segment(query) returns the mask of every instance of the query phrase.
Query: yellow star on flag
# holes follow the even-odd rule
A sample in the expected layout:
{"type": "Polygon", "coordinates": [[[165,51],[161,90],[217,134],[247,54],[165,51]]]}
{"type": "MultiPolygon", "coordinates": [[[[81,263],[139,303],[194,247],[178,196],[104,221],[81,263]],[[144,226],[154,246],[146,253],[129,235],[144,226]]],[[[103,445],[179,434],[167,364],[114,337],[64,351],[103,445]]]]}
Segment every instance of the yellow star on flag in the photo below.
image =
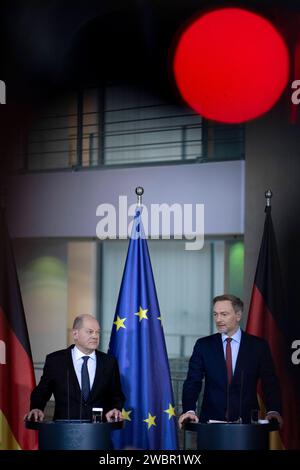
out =
{"type": "Polygon", "coordinates": [[[148,309],[142,309],[142,307],[140,307],[139,310],[140,311],[134,314],[138,316],[139,316],[139,320],[141,323],[142,319],[148,319],[147,315],[146,314],[148,311],[148,309]]]}
{"type": "Polygon", "coordinates": [[[126,328],[126,326],[124,324],[125,320],[126,322],[126,317],[125,317],[121,319],[117,314],[117,320],[114,322],[113,322],[116,326],[117,331],[121,328],[126,328]]]}
{"type": "Polygon", "coordinates": [[[125,410],[123,407],[122,411],[122,415],[125,420],[131,421],[130,415],[132,411],[133,410],[125,410]]]}
{"type": "Polygon", "coordinates": [[[169,415],[169,420],[170,420],[172,416],[176,416],[175,411],[175,407],[172,406],[170,402],[169,404],[169,408],[163,411],[169,415]]]}
{"type": "Polygon", "coordinates": [[[152,428],[150,427],[152,426],[156,426],[156,423],[155,422],[156,416],[152,416],[149,412],[148,414],[148,418],[143,420],[145,422],[148,424],[148,429],[152,428]]]}
{"type": "Polygon", "coordinates": [[[157,318],[160,322],[161,320],[161,316],[158,316],[157,318]]]}

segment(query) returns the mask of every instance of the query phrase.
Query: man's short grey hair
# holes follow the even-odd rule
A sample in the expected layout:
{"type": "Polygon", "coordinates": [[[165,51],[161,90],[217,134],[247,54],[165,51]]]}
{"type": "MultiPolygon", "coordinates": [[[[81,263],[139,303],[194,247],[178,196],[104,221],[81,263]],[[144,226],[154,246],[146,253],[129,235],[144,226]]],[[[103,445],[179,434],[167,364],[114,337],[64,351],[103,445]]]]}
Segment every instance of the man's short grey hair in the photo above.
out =
{"type": "Polygon", "coordinates": [[[225,295],[216,296],[213,300],[213,304],[214,306],[216,302],[221,301],[230,301],[235,312],[236,313],[241,312],[242,314],[244,305],[242,300],[239,298],[233,295],[229,294],[223,294],[225,295]]]}
{"type": "Polygon", "coordinates": [[[96,320],[97,319],[93,316],[89,314],[80,314],[82,315],[78,315],[74,320],[72,329],[79,329],[83,326],[83,322],[85,318],[92,318],[96,320]]]}

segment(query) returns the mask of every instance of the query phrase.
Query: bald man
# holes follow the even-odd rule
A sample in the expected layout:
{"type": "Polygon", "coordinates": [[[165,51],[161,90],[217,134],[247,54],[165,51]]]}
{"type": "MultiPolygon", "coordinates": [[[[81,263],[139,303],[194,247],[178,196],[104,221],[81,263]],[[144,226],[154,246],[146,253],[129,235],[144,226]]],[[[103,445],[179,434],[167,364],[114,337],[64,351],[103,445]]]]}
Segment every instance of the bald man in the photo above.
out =
{"type": "Polygon", "coordinates": [[[108,422],[122,419],[122,409],[125,399],[121,386],[118,364],[114,357],[97,350],[100,336],[100,325],[92,315],[84,314],[75,318],[73,325],[73,334],[74,344],[67,348],[47,355],[42,376],[38,385],[32,392],[31,396],[30,411],[25,418],[36,421],[42,421],[44,417],[44,408],[53,393],[55,402],[54,419],[91,419],[93,407],[101,407],[108,422]]]}

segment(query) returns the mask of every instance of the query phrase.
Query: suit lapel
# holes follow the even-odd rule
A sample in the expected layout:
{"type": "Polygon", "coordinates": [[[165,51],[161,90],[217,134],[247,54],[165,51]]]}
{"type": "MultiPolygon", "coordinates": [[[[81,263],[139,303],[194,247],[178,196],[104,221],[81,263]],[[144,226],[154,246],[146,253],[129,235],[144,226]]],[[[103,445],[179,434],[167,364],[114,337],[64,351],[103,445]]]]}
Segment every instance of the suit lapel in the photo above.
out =
{"type": "Polygon", "coordinates": [[[91,387],[90,398],[92,399],[94,395],[97,395],[97,391],[101,385],[104,374],[104,362],[99,351],[96,350],[96,369],[95,376],[92,388],[91,387]]]}
{"type": "Polygon", "coordinates": [[[72,350],[74,346],[75,345],[71,346],[67,349],[67,366],[70,376],[69,374],[70,384],[70,391],[74,390],[76,394],[81,394],[81,390],[74,367],[72,356],[72,350]]]}
{"type": "MultiPolygon", "coordinates": [[[[240,381],[241,373],[243,370],[242,364],[246,362],[244,362],[247,352],[247,337],[243,331],[241,333],[241,341],[237,358],[235,369],[233,376],[232,382],[240,381]]],[[[248,353],[249,355],[249,351],[248,349],[248,353]]]]}
{"type": "Polygon", "coordinates": [[[227,383],[227,372],[223,346],[221,333],[217,333],[215,336],[215,342],[214,347],[217,360],[217,361],[220,365],[220,371],[222,383],[227,383]]]}

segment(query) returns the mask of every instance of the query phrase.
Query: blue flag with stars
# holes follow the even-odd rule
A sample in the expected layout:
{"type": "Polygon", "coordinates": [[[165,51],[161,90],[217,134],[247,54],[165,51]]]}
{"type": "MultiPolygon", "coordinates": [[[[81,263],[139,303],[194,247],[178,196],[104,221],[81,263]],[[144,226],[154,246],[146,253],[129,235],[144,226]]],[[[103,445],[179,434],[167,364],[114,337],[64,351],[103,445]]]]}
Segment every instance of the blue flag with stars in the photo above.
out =
{"type": "Polygon", "coordinates": [[[136,211],[115,315],[112,330],[109,348],[109,352],[117,358],[121,376],[122,387],[126,397],[126,401],[122,412],[125,423],[125,427],[120,431],[113,431],[112,436],[115,450],[127,447],[142,449],[165,449],[173,450],[177,449],[177,438],[175,410],[168,359],[156,291],[148,249],[141,222],[141,211],[139,207],[136,211]]]}

